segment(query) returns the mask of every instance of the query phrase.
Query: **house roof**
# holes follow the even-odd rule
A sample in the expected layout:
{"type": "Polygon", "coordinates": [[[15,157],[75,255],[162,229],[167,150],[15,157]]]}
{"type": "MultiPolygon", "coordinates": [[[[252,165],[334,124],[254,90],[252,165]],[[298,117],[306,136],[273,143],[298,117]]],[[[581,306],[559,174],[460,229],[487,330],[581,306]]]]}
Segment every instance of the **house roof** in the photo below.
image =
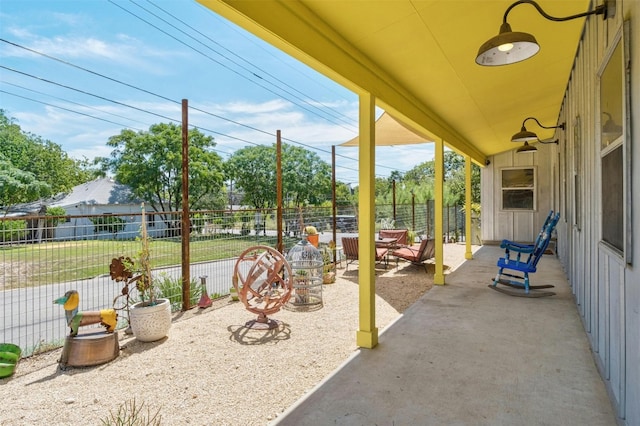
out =
{"type": "MultiPolygon", "coordinates": [[[[477,163],[484,165],[486,157],[517,148],[510,140],[526,117],[534,116],[545,126],[557,125],[562,102],[586,19],[593,20],[595,25],[604,26],[600,16],[556,22],[545,19],[529,4],[521,4],[509,11],[508,22],[514,31],[534,34],[541,48],[533,58],[512,65],[489,67],[477,65],[474,60],[481,44],[498,33],[504,15],[513,0],[416,0],[372,1],[350,0],[337,1],[315,0],[197,0],[202,4],[357,93],[372,93],[377,105],[420,134],[435,140],[442,140],[452,149],[468,155],[477,163]]],[[[542,6],[550,16],[563,17],[587,11],[594,2],[586,0],[546,1],[542,6]]],[[[533,127],[541,139],[553,137],[554,131],[533,127]]]]}
{"type": "Polygon", "coordinates": [[[98,205],[131,204],[142,202],[132,194],[131,189],[127,186],[116,182],[111,178],[106,177],[93,180],[74,187],[71,192],[63,198],[49,205],[56,207],[61,207],[84,204],[89,205],[98,205]]]}

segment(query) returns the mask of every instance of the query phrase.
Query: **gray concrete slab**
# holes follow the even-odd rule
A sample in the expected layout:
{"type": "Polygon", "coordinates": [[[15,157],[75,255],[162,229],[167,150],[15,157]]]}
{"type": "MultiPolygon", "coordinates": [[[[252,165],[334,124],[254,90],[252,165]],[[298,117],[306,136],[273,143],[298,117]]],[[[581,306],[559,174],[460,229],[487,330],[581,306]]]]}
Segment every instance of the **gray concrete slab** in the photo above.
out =
{"type": "Polygon", "coordinates": [[[541,425],[616,425],[616,419],[603,382],[599,375],[570,289],[559,261],[554,256],[544,256],[532,278],[532,284],[553,284],[558,295],[533,299],[513,297],[491,290],[487,286],[496,272],[495,262],[502,252],[497,246],[483,246],[474,255],[474,259],[466,262],[446,277],[447,285],[434,287],[382,333],[377,348],[359,350],[336,371],[275,421],[274,425],[541,425]]]}

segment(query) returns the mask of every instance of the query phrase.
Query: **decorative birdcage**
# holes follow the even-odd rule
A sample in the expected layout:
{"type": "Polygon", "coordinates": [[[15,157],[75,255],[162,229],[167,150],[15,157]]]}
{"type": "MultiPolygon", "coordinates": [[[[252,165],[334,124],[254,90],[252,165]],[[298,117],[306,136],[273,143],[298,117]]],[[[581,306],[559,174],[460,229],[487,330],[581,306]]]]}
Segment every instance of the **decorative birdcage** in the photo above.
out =
{"type": "Polygon", "coordinates": [[[288,307],[295,309],[302,307],[322,307],[323,265],[324,267],[323,257],[320,251],[311,244],[305,237],[288,252],[287,256],[287,260],[291,266],[293,279],[293,291],[292,296],[289,300],[288,307]]]}

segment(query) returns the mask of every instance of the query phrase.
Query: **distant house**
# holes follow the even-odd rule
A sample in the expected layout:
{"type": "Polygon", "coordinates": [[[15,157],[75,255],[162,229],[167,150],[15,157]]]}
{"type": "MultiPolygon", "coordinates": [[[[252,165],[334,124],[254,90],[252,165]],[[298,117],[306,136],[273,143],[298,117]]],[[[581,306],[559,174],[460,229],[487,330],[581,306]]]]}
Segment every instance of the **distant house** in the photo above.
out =
{"type": "MultiPolygon", "coordinates": [[[[141,221],[141,205],[143,201],[133,195],[130,187],[116,182],[111,178],[106,177],[93,180],[74,187],[70,193],[47,204],[51,207],[60,207],[64,209],[67,216],[65,222],[57,226],[54,238],[58,240],[99,238],[97,239],[133,239],[138,235],[141,221]]],[[[155,221],[152,214],[148,217],[149,232],[151,236],[162,236],[166,227],[161,220],[155,221]]],[[[147,203],[147,212],[152,208],[147,203]]]]}
{"type": "Polygon", "coordinates": [[[134,196],[130,188],[126,185],[115,182],[112,177],[100,178],[75,186],[70,193],[48,205],[51,207],[63,207],[68,215],[87,215],[120,213],[139,213],[142,200],[134,196]]]}

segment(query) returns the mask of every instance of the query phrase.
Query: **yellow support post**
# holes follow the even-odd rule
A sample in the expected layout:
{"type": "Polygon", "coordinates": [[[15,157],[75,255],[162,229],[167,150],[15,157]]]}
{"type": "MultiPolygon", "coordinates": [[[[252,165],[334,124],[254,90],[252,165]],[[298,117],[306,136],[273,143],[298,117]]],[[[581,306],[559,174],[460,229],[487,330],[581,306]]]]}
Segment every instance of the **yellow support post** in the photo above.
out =
{"type": "Polygon", "coordinates": [[[443,201],[444,191],[444,143],[441,139],[435,141],[435,185],[435,225],[434,229],[435,247],[435,264],[434,285],[445,285],[443,251],[443,211],[444,205],[443,201]]]}
{"type": "Polygon", "coordinates": [[[472,168],[471,157],[465,154],[465,225],[465,242],[466,244],[465,259],[473,259],[473,256],[471,248],[472,241],[471,240],[471,205],[472,193],[471,189],[472,185],[471,181],[472,168]]]}
{"type": "Polygon", "coordinates": [[[378,330],[375,326],[375,199],[375,97],[367,92],[359,96],[359,214],[358,219],[359,231],[359,269],[358,273],[359,289],[359,328],[356,335],[357,345],[364,348],[374,348],[378,342],[378,330]]]}

